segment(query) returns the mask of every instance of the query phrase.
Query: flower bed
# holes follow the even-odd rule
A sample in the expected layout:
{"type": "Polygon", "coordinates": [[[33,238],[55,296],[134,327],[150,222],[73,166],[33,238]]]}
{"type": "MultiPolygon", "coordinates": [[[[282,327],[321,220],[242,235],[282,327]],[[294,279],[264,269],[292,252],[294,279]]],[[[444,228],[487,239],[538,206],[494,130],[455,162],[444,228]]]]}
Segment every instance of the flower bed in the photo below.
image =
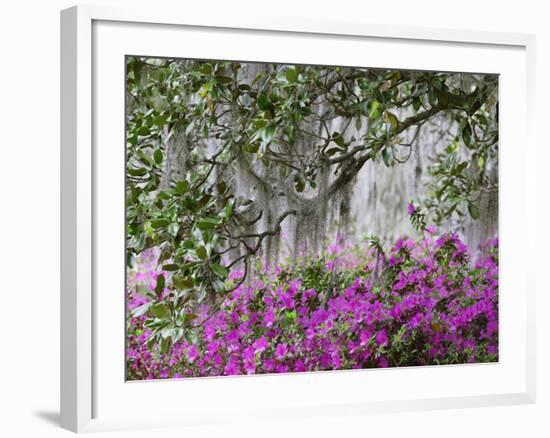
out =
{"type": "MultiPolygon", "coordinates": [[[[399,239],[387,253],[379,245],[349,246],[340,241],[329,246],[327,251],[314,260],[282,263],[269,272],[258,272],[226,296],[219,306],[189,305],[189,314],[193,313],[195,329],[182,331],[181,337],[166,348],[149,343],[148,314],[134,311],[148,302],[147,294],[142,294],[143,289],[153,289],[160,271],[155,268],[155,251],[144,254],[138,268],[128,272],[128,302],[127,373],[130,380],[266,373],[276,373],[485,362],[498,361],[498,240],[485,243],[474,260],[471,252],[454,233],[437,238],[426,232],[427,237],[422,240],[399,239]]],[[[242,272],[232,271],[227,286],[238,282],[242,272]]],[[[166,290],[166,301],[171,298],[166,290]]]]}

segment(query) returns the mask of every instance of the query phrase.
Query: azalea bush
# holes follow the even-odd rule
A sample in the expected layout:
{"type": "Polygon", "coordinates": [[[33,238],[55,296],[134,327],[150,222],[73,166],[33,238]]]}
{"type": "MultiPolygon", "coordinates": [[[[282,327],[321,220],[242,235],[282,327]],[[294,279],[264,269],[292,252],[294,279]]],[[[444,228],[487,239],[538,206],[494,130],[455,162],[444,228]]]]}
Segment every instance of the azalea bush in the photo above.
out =
{"type": "MultiPolygon", "coordinates": [[[[399,239],[386,249],[376,238],[355,245],[338,239],[317,256],[302,260],[287,260],[270,267],[259,266],[243,280],[245,273],[237,268],[230,272],[224,286],[229,292],[221,302],[198,303],[172,293],[166,282],[173,273],[163,270],[159,263],[160,249],[152,248],[142,252],[129,272],[127,286],[127,378],[131,380],[247,374],[296,372],[498,361],[498,241],[494,238],[477,249],[469,249],[456,234],[436,235],[434,228],[423,228],[424,239],[399,239]],[[173,309],[181,309],[175,320],[173,309]]],[[[409,206],[409,214],[416,214],[415,206],[409,206]]]]}

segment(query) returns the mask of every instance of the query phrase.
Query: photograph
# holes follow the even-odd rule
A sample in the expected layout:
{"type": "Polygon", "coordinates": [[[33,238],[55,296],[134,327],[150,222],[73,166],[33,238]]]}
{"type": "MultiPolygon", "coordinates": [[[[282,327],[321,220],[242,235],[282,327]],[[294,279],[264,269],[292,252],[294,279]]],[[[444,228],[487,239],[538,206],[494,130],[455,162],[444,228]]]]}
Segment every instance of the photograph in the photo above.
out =
{"type": "Polygon", "coordinates": [[[359,2],[355,0],[304,2],[281,0],[262,8],[246,0],[202,2],[127,0],[101,0],[88,3],[31,0],[4,3],[2,88],[2,183],[3,351],[0,373],[8,378],[1,390],[3,437],[66,438],[73,434],[110,438],[174,438],[179,432],[200,438],[353,438],[367,435],[404,438],[550,437],[550,382],[545,372],[550,366],[550,293],[545,274],[549,267],[550,149],[545,131],[550,115],[550,28],[544,2],[487,2],[464,0],[447,8],[434,1],[359,2]]]}
{"type": "Polygon", "coordinates": [[[228,60],[186,59],[127,55],[125,61],[125,242],[125,290],[119,290],[126,307],[126,381],[285,373],[323,372],[405,367],[483,364],[499,360],[499,75],[480,72],[426,71],[357,66],[287,64],[228,60]]]}

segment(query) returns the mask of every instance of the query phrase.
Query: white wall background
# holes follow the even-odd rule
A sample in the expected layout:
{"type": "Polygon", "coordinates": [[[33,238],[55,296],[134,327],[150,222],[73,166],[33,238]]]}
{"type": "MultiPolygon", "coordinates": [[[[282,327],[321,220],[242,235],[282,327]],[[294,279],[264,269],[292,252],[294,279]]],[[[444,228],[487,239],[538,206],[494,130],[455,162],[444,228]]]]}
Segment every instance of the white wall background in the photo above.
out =
{"type": "MultiPolygon", "coordinates": [[[[59,0],[4,1],[0,14],[0,196],[2,207],[0,213],[0,434],[7,437],[32,437],[69,436],[69,432],[58,429],[59,377],[59,49],[59,10],[73,5],[73,1],[59,0]]],[[[109,437],[190,435],[199,437],[294,436],[371,436],[398,437],[550,436],[550,405],[549,318],[546,311],[550,301],[545,280],[550,242],[548,235],[539,234],[537,255],[529,255],[539,271],[537,304],[538,324],[538,401],[536,405],[354,417],[315,419],[266,425],[238,424],[226,427],[205,427],[199,429],[109,433],[109,437]]],[[[501,1],[457,0],[450,2],[432,0],[368,2],[361,0],[298,2],[294,0],[255,2],[218,0],[206,2],[158,0],[151,2],[140,0],[98,1],[97,4],[149,7],[172,7],[202,9],[205,15],[215,7],[231,16],[247,10],[301,18],[368,22],[533,33],[537,34],[537,126],[548,126],[550,91],[546,78],[550,78],[550,31],[545,2],[534,0],[506,3],[501,1]]],[[[539,129],[539,156],[532,163],[538,167],[538,207],[539,231],[548,219],[548,193],[550,182],[548,142],[539,129]]]]}

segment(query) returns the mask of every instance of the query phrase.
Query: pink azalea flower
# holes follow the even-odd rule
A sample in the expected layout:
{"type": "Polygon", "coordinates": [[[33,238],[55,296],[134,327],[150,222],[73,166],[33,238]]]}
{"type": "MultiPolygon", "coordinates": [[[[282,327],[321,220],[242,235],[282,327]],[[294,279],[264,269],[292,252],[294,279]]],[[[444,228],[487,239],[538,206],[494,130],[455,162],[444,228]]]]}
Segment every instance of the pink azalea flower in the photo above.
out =
{"type": "Polygon", "coordinates": [[[338,243],[332,243],[328,245],[327,250],[328,254],[331,255],[337,255],[341,253],[343,249],[342,245],[338,243]]]}
{"type": "Polygon", "coordinates": [[[432,225],[428,225],[425,229],[426,232],[432,235],[438,234],[437,233],[438,231],[436,227],[432,225]]]}
{"type": "Polygon", "coordinates": [[[376,335],[375,339],[378,345],[382,346],[386,346],[388,343],[388,338],[387,334],[385,330],[380,330],[376,335]]]}
{"type": "Polygon", "coordinates": [[[187,355],[189,362],[193,363],[199,356],[199,352],[196,346],[195,345],[191,345],[188,350],[187,355]]]}
{"type": "Polygon", "coordinates": [[[256,352],[260,352],[260,353],[264,351],[268,348],[268,343],[264,335],[262,337],[258,339],[253,343],[254,351],[256,352]]]}
{"type": "Polygon", "coordinates": [[[244,275],[244,271],[242,270],[236,270],[230,272],[228,278],[230,280],[238,280],[242,279],[244,275]]]}
{"type": "Polygon", "coordinates": [[[275,322],[275,316],[273,310],[268,310],[264,315],[264,322],[267,328],[268,327],[272,327],[275,322]]]}
{"type": "Polygon", "coordinates": [[[275,351],[275,357],[280,360],[283,360],[285,357],[287,353],[287,348],[286,344],[282,343],[280,343],[276,346],[275,351]]]}

